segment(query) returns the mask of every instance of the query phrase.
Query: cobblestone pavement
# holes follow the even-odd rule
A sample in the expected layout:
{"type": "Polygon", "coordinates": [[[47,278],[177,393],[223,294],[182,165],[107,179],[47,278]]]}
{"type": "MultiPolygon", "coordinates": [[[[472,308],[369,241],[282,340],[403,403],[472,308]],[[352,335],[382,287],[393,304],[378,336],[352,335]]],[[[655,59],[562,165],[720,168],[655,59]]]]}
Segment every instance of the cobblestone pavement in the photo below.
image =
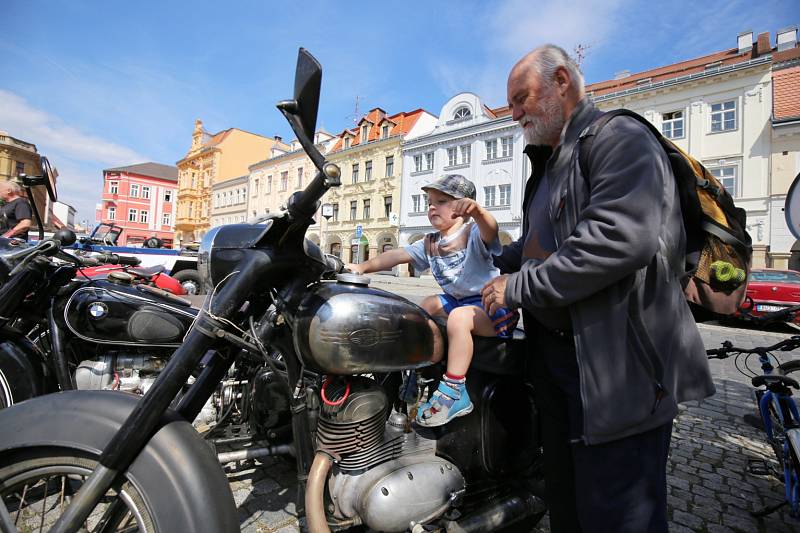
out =
{"type": "MultiPolygon", "coordinates": [[[[717,389],[716,395],[705,401],[683,405],[675,423],[668,469],[668,499],[671,531],[771,533],[800,531],[800,522],[789,517],[786,508],[762,519],[753,518],[749,512],[782,501],[783,485],[774,477],[753,475],[748,472],[748,460],[764,460],[777,468],[771,449],[764,441],[762,433],[743,421],[742,415],[755,412],[749,379],[737,372],[732,358],[724,361],[710,361],[717,389]]],[[[229,465],[228,473],[244,532],[295,532],[299,530],[294,503],[296,486],[294,462],[283,458],[273,458],[260,463],[229,465]]],[[[757,331],[701,324],[700,330],[707,348],[717,347],[727,338],[739,347],[774,344],[787,334],[757,331]]],[[[418,302],[423,293],[430,294],[432,286],[428,281],[393,281],[374,281],[372,285],[396,292],[418,302]]],[[[534,531],[544,533],[549,530],[546,517],[534,531]]],[[[782,360],[800,357],[800,352],[778,354],[782,360]]],[[[758,370],[757,360],[753,360],[749,366],[758,370]]]]}

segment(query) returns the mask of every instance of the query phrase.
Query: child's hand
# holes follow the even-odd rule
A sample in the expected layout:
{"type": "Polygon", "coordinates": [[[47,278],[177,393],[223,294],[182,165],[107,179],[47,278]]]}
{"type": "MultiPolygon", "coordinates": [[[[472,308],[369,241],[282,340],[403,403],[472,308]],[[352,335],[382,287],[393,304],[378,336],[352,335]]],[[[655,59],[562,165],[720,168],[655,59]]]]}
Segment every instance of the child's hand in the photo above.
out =
{"type": "Polygon", "coordinates": [[[358,274],[363,274],[363,267],[361,264],[345,263],[344,267],[353,273],[358,274]]]}
{"type": "Polygon", "coordinates": [[[473,216],[480,208],[476,201],[468,198],[461,199],[458,199],[452,202],[451,206],[452,214],[452,218],[456,218],[464,215],[473,216]]]}

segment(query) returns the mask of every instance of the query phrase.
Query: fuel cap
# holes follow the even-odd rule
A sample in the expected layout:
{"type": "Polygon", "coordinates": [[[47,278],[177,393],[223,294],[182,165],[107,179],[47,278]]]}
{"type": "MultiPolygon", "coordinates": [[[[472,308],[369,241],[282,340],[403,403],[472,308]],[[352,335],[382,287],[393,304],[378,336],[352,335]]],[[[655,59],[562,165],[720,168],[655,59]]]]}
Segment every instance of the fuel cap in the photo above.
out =
{"type": "Polygon", "coordinates": [[[342,283],[364,286],[368,286],[370,282],[370,278],[366,276],[359,274],[346,272],[345,273],[341,273],[336,276],[337,282],[342,283]]]}

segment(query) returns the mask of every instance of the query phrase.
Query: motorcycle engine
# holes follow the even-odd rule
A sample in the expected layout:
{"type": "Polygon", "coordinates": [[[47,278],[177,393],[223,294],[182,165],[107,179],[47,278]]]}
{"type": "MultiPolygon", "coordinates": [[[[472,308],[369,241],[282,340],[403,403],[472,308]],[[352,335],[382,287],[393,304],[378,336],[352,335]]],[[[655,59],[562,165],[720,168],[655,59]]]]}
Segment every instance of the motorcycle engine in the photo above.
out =
{"type": "Polygon", "coordinates": [[[79,390],[119,390],[144,395],[151,386],[166,364],[166,359],[158,356],[139,354],[126,354],[112,351],[92,360],[84,360],[79,364],[75,374],[76,385],[79,390]]]}
{"type": "Polygon", "coordinates": [[[384,390],[374,381],[366,377],[349,378],[349,394],[346,383],[341,382],[327,386],[326,397],[330,400],[321,408],[317,429],[318,447],[340,458],[329,481],[329,491],[335,507],[334,516],[341,520],[356,519],[373,530],[390,532],[409,530],[412,522],[429,521],[443,514],[454,500],[465,490],[465,478],[454,464],[435,455],[436,442],[406,431],[407,421],[405,414],[394,413],[387,419],[389,403],[384,390]],[[339,405],[329,399],[345,397],[344,401],[339,405]]]}

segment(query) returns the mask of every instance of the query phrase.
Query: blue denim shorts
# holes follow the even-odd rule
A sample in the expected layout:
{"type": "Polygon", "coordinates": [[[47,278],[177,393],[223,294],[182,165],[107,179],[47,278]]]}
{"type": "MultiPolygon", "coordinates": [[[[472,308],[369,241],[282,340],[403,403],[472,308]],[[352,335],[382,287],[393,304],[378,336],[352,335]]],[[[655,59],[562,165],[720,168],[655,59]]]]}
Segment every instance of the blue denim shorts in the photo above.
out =
{"type": "MultiPolygon", "coordinates": [[[[495,330],[498,337],[503,338],[511,338],[516,325],[519,319],[519,313],[515,310],[503,307],[490,316],[495,330]]],[[[486,311],[482,304],[482,299],[480,295],[470,296],[460,299],[458,299],[448,294],[439,294],[438,296],[445,312],[449,314],[454,309],[459,307],[470,306],[478,307],[486,311]]]]}

